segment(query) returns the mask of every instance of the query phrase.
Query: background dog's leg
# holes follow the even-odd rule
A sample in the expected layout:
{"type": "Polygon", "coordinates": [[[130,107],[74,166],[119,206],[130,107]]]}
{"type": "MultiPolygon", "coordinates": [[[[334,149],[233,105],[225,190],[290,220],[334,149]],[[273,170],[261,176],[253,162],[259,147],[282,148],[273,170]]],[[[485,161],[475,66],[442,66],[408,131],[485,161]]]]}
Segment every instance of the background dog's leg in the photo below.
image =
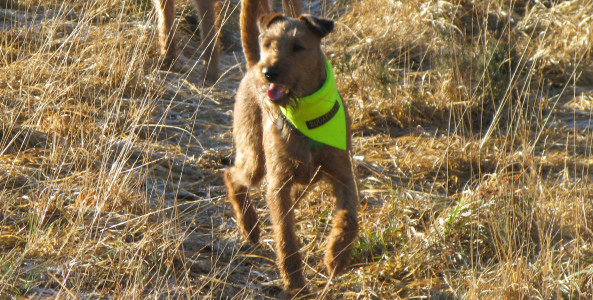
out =
{"type": "Polygon", "coordinates": [[[234,167],[230,167],[225,171],[224,178],[228,194],[228,198],[231,203],[236,219],[244,236],[248,238],[249,241],[255,244],[259,242],[260,230],[258,224],[258,217],[254,207],[253,206],[249,196],[248,186],[255,182],[243,183],[241,178],[246,176],[239,176],[237,173],[241,171],[234,167]]]}
{"type": "Polygon", "coordinates": [[[200,33],[201,41],[204,46],[204,51],[202,57],[206,62],[206,67],[204,75],[206,80],[212,82],[217,80],[219,72],[219,31],[220,25],[217,21],[215,6],[216,0],[194,0],[200,16],[200,33]]]}
{"type": "Polygon", "coordinates": [[[175,0],[153,0],[154,6],[156,10],[158,20],[159,42],[159,46],[161,54],[167,61],[167,63],[170,63],[177,58],[179,52],[175,40],[173,27],[175,16],[175,0]]]}
{"type": "Polygon", "coordinates": [[[348,267],[351,259],[352,245],[357,236],[358,230],[357,214],[358,206],[358,193],[350,158],[346,151],[341,154],[337,154],[332,157],[336,160],[327,164],[333,169],[327,169],[334,192],[334,196],[336,200],[336,209],[334,217],[332,229],[330,233],[324,262],[328,270],[329,274],[338,274],[348,267]]]}
{"type": "Polygon", "coordinates": [[[282,4],[284,13],[290,17],[296,18],[299,16],[303,13],[303,0],[282,0],[282,4]]]}
{"type": "Polygon", "coordinates": [[[299,250],[300,246],[297,238],[295,232],[293,205],[294,201],[291,198],[291,191],[292,183],[290,179],[282,179],[276,176],[271,175],[267,192],[266,197],[270,209],[276,247],[277,263],[284,281],[284,287],[285,297],[292,297],[300,292],[304,292],[305,281],[303,273],[303,266],[299,250]]]}

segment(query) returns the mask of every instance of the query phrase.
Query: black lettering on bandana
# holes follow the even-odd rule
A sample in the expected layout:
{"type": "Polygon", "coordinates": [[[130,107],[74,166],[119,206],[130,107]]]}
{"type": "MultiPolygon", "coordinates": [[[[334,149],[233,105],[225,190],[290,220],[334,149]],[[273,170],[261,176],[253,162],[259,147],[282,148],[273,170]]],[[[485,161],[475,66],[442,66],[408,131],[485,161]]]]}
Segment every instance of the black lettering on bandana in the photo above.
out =
{"type": "Polygon", "coordinates": [[[340,107],[339,101],[336,101],[334,105],[330,111],[323,115],[315,119],[308,121],[306,121],[306,124],[309,130],[319,127],[323,125],[333,118],[337,113],[340,107]]]}

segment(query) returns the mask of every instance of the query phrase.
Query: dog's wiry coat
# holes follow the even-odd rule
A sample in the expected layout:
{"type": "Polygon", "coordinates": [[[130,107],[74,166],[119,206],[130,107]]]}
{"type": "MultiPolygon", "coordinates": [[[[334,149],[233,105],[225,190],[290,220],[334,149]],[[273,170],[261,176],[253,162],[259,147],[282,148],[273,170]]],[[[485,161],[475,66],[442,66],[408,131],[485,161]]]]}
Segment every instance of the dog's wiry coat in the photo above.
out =
{"type": "Polygon", "coordinates": [[[227,169],[224,176],[229,198],[242,233],[252,242],[257,243],[260,233],[256,212],[248,194],[248,188],[256,185],[265,177],[267,184],[266,200],[270,209],[276,246],[277,262],[284,281],[285,296],[289,297],[302,293],[306,290],[301,256],[294,226],[294,186],[308,184],[324,177],[331,185],[336,202],[336,208],[324,262],[331,276],[344,270],[350,263],[352,244],[358,232],[357,214],[358,196],[351,160],[350,121],[347,119],[347,150],[342,150],[328,146],[310,148],[309,139],[297,132],[281,118],[279,105],[298,105],[298,98],[312,94],[322,86],[325,80],[325,57],[321,50],[320,42],[333,28],[333,22],[308,15],[301,15],[297,20],[278,14],[268,14],[269,9],[266,1],[243,0],[241,14],[241,33],[248,69],[238,89],[234,111],[233,134],[236,152],[233,166],[227,169]]]}

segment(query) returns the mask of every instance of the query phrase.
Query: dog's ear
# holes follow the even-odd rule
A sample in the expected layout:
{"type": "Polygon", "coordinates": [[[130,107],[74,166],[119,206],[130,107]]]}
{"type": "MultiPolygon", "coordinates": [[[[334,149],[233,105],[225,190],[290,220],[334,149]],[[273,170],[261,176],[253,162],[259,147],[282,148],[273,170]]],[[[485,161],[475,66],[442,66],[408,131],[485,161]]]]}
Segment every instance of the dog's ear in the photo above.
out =
{"type": "Polygon", "coordinates": [[[258,22],[258,26],[261,33],[263,30],[268,28],[272,23],[285,19],[286,17],[284,16],[280,13],[275,13],[271,14],[266,14],[259,17],[258,22]]]}
{"type": "Polygon", "coordinates": [[[304,22],[311,31],[315,34],[322,38],[326,36],[333,30],[334,26],[334,21],[329,19],[320,18],[307,14],[303,14],[298,19],[304,22]]]}

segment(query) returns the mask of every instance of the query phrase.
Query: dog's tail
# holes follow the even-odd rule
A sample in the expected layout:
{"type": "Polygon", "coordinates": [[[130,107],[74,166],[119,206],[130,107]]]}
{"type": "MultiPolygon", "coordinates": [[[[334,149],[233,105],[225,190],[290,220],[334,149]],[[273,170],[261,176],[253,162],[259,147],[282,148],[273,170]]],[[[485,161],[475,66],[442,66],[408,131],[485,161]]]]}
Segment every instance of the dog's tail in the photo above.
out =
{"type": "Polygon", "coordinates": [[[242,0],[241,3],[240,22],[241,34],[241,38],[244,54],[246,58],[248,68],[256,64],[260,59],[259,55],[260,51],[258,42],[259,30],[257,25],[259,16],[264,14],[268,14],[270,11],[268,0],[242,0]]]}
{"type": "MultiPolygon", "coordinates": [[[[254,65],[259,61],[260,57],[259,56],[260,52],[258,40],[259,32],[258,24],[260,16],[271,13],[269,0],[242,0],[241,3],[240,24],[241,32],[241,38],[244,54],[246,58],[248,68],[254,65]]],[[[299,16],[303,13],[303,0],[282,0],[283,11],[289,16],[295,18],[299,16]]]]}

